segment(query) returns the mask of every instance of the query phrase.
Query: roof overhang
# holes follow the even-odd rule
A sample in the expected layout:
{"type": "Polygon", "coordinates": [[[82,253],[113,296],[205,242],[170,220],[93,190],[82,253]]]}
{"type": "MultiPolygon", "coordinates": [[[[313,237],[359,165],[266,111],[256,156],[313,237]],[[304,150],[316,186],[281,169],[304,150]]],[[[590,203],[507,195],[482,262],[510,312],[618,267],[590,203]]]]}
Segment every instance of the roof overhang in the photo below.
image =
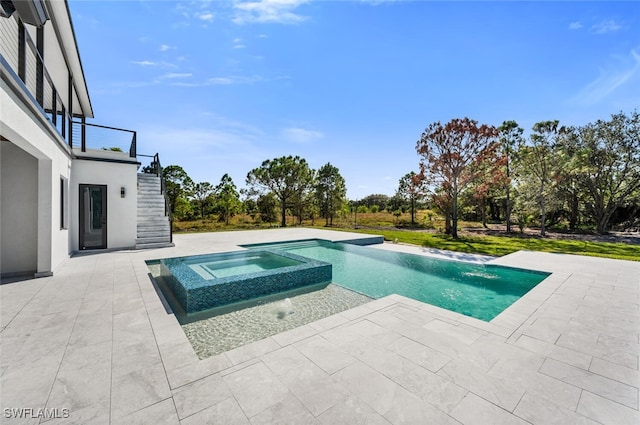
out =
{"type": "Polygon", "coordinates": [[[81,60],[68,5],[67,0],[45,0],[48,13],[61,46],[65,60],[73,78],[76,92],[81,108],[76,109],[74,104],[73,115],[83,115],[89,118],[93,118],[94,116],[81,60]]]}
{"type": "Polygon", "coordinates": [[[13,6],[23,22],[38,27],[42,27],[48,19],[48,17],[43,0],[12,0],[11,2],[13,6]]]}

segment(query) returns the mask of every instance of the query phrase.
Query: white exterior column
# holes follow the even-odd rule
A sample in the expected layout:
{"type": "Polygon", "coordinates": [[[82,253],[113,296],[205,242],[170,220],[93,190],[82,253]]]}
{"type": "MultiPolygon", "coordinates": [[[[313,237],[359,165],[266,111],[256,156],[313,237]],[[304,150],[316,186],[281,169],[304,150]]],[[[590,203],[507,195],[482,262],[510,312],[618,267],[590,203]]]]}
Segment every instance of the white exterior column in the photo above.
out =
{"type": "Polygon", "coordinates": [[[37,271],[34,277],[52,276],[52,233],[53,229],[52,216],[52,161],[48,159],[38,159],[38,166],[38,226],[37,238],[38,242],[37,267],[37,271]]]}

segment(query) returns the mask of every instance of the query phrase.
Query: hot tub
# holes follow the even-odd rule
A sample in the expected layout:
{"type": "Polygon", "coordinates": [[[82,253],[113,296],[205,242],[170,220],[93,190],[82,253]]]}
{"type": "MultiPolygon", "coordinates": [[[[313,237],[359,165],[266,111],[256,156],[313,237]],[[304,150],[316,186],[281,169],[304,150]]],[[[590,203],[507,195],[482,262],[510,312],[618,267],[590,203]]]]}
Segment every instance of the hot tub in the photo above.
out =
{"type": "Polygon", "coordinates": [[[161,275],[186,313],[191,313],[316,284],[330,282],[332,278],[332,268],[331,264],[289,253],[264,249],[172,258],[160,260],[161,275]]]}

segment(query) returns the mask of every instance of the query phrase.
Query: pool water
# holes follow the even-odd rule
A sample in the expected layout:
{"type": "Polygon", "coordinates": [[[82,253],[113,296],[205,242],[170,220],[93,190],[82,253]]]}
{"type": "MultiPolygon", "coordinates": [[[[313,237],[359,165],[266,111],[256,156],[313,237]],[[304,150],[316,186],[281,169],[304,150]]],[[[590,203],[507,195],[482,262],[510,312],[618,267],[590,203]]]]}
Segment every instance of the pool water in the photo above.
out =
{"type": "Polygon", "coordinates": [[[333,283],[340,285],[374,298],[380,298],[394,293],[483,320],[489,321],[499,314],[547,277],[548,273],[491,265],[476,264],[441,259],[319,240],[304,241],[270,244],[246,245],[247,248],[275,249],[333,264],[333,283]]]}
{"type": "Polygon", "coordinates": [[[372,298],[333,284],[322,284],[308,286],[219,307],[191,314],[186,313],[174,295],[161,273],[161,267],[158,260],[149,260],[147,265],[152,276],[169,307],[177,319],[194,350],[201,359],[227,351],[238,347],[327,317],[372,301],[372,298]]]}
{"type": "Polygon", "coordinates": [[[203,315],[202,319],[181,323],[184,332],[191,343],[196,353],[201,359],[304,325],[372,301],[372,299],[361,294],[346,289],[337,285],[329,284],[324,288],[291,296],[285,299],[279,299],[245,308],[236,309],[224,314],[203,315]]]}
{"type": "Polygon", "coordinates": [[[252,273],[256,273],[269,270],[301,264],[301,262],[296,260],[268,253],[261,253],[257,255],[233,259],[196,263],[188,266],[205,279],[219,278],[252,273]]]}

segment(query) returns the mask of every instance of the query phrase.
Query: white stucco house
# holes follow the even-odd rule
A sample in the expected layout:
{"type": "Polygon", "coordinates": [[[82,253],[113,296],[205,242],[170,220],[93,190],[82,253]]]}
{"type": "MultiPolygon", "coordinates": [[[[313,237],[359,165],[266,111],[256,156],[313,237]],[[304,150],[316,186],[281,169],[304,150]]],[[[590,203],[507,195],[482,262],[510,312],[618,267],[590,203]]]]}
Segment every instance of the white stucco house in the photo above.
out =
{"type": "MultiPolygon", "coordinates": [[[[0,276],[28,275],[37,276],[51,275],[62,262],[75,252],[98,249],[123,249],[171,245],[171,232],[160,167],[155,167],[157,174],[139,174],[140,162],[136,144],[136,132],[88,123],[94,115],[71,19],[66,0],[2,0],[0,7],[0,276]]],[[[159,165],[157,153],[153,161],[159,165]]]]}

